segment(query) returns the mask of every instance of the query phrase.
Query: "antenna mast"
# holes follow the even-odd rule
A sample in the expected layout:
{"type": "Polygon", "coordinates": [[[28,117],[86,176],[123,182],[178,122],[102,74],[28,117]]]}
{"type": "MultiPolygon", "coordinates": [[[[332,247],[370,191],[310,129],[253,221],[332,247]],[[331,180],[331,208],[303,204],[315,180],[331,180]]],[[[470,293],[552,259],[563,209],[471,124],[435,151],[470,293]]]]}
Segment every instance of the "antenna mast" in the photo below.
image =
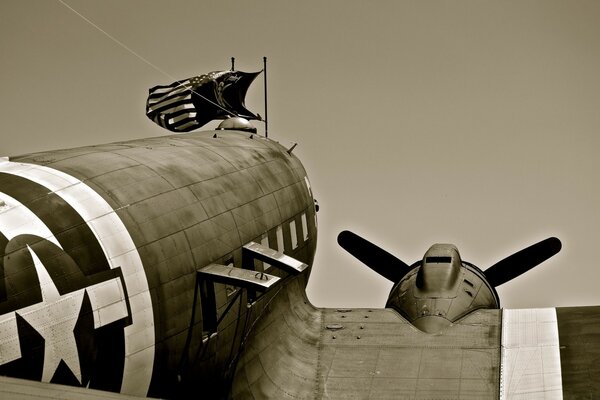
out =
{"type": "Polygon", "coordinates": [[[269,138],[268,137],[268,123],[267,92],[267,57],[263,57],[263,63],[264,67],[263,71],[264,83],[264,100],[265,116],[264,120],[265,124],[265,137],[269,138]]]}

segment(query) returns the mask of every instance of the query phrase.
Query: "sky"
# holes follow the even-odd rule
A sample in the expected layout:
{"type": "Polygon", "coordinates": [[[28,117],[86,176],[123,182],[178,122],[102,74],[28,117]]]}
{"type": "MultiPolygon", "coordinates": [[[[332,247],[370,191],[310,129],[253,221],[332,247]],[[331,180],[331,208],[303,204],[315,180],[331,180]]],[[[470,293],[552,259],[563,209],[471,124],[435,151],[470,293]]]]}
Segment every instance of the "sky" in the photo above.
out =
{"type": "MultiPolygon", "coordinates": [[[[230,57],[236,57],[236,69],[253,72],[262,68],[262,56],[268,57],[269,136],[286,146],[299,143],[294,152],[303,162],[320,205],[318,249],[307,292],[313,305],[329,307],[383,307],[392,284],[343,251],[336,243],[337,233],[347,228],[376,243],[409,264],[422,258],[430,244],[453,243],[459,248],[462,258],[484,269],[520,249],[553,235],[561,239],[563,251],[537,268],[497,289],[504,308],[600,305],[600,267],[595,253],[600,243],[600,51],[600,1],[364,1],[350,0],[178,1],[1,0],[0,9],[0,156],[158,136],[168,133],[147,119],[144,112],[147,88],[212,71],[230,69],[230,57]]],[[[264,115],[263,88],[258,79],[245,100],[249,109],[264,115]]]]}

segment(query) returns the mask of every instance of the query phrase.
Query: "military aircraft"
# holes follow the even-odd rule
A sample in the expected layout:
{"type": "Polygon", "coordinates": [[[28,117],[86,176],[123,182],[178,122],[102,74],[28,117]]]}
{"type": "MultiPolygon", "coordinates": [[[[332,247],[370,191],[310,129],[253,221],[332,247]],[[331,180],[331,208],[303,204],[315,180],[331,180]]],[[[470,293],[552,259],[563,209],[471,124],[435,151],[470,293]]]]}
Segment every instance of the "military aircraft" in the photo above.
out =
{"type": "Polygon", "coordinates": [[[0,357],[0,397],[39,398],[69,391],[71,398],[125,397],[266,399],[530,398],[593,397],[600,393],[600,307],[517,310],[502,310],[495,289],[557,253],[562,245],[557,238],[547,238],[483,270],[463,260],[455,246],[435,243],[420,260],[410,265],[348,230],[338,236],[339,245],[394,284],[385,309],[330,309],[313,307],[305,293],[316,249],[317,207],[307,174],[292,150],[257,134],[240,118],[225,121],[219,129],[10,157],[0,160],[0,357]]]}

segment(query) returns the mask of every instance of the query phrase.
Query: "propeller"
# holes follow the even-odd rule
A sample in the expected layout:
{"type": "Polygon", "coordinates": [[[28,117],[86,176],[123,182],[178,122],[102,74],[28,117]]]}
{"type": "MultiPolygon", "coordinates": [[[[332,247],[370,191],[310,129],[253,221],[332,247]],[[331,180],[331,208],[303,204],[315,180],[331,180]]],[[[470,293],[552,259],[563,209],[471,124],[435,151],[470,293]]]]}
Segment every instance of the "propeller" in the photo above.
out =
{"type": "Polygon", "coordinates": [[[340,233],[337,238],[338,244],[347,251],[363,263],[382,276],[395,283],[401,281],[399,280],[412,269],[408,265],[393,255],[382,249],[374,244],[350,231],[345,230],[340,233]]]}
{"type": "Polygon", "coordinates": [[[515,278],[528,271],[559,252],[562,246],[560,240],[555,237],[550,237],[509,256],[498,262],[487,269],[484,274],[488,282],[495,287],[499,286],[515,278]]]}
{"type": "MultiPolygon", "coordinates": [[[[492,287],[497,287],[521,275],[558,253],[562,246],[560,240],[555,237],[550,237],[515,253],[507,257],[488,268],[484,273],[486,279],[492,287]]],[[[395,283],[399,282],[405,274],[410,271],[411,267],[396,257],[367,240],[350,231],[345,230],[339,234],[337,240],[339,245],[363,263],[382,276],[395,283]]]]}

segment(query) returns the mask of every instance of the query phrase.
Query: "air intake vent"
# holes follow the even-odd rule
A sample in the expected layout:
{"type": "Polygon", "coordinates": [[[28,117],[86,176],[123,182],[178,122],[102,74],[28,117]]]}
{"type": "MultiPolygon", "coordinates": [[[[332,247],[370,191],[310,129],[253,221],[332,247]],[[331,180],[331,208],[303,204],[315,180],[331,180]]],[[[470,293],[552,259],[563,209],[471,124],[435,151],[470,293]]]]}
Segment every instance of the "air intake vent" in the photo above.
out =
{"type": "Polygon", "coordinates": [[[445,263],[450,264],[452,259],[450,258],[452,257],[444,256],[431,256],[425,258],[425,263],[445,263]]]}

